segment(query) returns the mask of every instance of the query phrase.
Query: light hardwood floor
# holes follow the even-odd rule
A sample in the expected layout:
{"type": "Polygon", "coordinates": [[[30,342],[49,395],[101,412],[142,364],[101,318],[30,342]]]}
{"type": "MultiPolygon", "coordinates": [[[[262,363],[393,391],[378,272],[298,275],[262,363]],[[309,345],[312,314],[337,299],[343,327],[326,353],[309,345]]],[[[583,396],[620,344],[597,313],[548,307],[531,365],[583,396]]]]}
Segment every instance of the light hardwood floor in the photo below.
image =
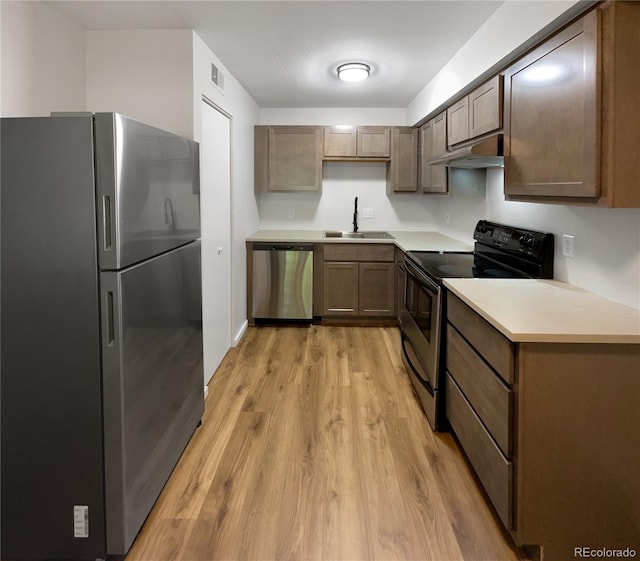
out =
{"type": "Polygon", "coordinates": [[[527,558],[515,548],[493,515],[451,436],[431,432],[400,359],[398,329],[313,326],[250,328],[238,348],[232,349],[210,383],[204,418],[125,561],[195,561],[294,560],[367,561],[372,560],[509,561],[527,558]]]}

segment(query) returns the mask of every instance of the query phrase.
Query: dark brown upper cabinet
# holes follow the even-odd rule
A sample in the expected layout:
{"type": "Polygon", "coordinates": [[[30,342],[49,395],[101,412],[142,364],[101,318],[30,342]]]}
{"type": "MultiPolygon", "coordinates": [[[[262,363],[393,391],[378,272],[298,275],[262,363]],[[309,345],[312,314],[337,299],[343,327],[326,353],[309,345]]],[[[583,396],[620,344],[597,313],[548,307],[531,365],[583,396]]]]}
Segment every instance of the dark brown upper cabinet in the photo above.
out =
{"type": "Polygon", "coordinates": [[[598,197],[600,193],[599,162],[598,163],[600,116],[597,105],[599,77],[597,70],[597,39],[599,12],[593,11],[547,41],[506,71],[505,144],[505,194],[553,197],[598,197]]]}
{"type": "Polygon", "coordinates": [[[503,102],[503,75],[497,75],[490,80],[449,107],[446,112],[447,116],[447,145],[451,149],[465,142],[502,128],[503,102]]]}
{"type": "Polygon", "coordinates": [[[254,131],[254,189],[256,193],[285,191],[320,191],[322,186],[322,128],[310,126],[255,126],[254,131]]]}
{"type": "Polygon", "coordinates": [[[390,149],[391,127],[384,127],[367,126],[347,129],[340,127],[325,127],[324,132],[324,159],[335,160],[361,158],[386,160],[390,158],[390,149]]]}
{"type": "Polygon", "coordinates": [[[430,165],[429,161],[442,156],[447,152],[446,139],[446,132],[447,125],[446,112],[443,112],[421,126],[419,133],[418,183],[419,189],[422,193],[446,194],[448,191],[448,173],[445,165],[430,165]]]}
{"type": "Polygon", "coordinates": [[[391,157],[387,169],[387,193],[405,193],[416,192],[418,188],[417,184],[418,160],[418,129],[411,127],[394,127],[392,130],[391,143],[391,157]]]}
{"type": "Polygon", "coordinates": [[[640,143],[637,138],[640,127],[640,66],[636,58],[640,52],[640,2],[617,1],[604,3],[554,35],[507,69],[505,75],[504,149],[505,153],[505,194],[509,200],[527,200],[543,202],[582,203],[612,207],[640,207],[640,143]]]}

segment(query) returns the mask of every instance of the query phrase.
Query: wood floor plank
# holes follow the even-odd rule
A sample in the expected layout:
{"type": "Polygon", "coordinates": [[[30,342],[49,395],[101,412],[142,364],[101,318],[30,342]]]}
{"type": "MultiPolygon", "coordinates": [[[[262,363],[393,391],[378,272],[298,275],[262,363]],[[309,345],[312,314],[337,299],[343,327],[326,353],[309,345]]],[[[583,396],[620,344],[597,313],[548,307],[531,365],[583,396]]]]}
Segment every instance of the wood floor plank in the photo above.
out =
{"type": "Polygon", "coordinates": [[[239,346],[231,350],[211,381],[202,426],[196,432],[125,561],[414,561],[513,561],[526,559],[499,525],[451,435],[432,433],[402,364],[398,329],[314,325],[306,327],[250,327],[239,346]]]}
{"type": "Polygon", "coordinates": [[[347,386],[339,386],[335,388],[326,387],[326,414],[322,421],[326,461],[324,465],[325,497],[323,527],[323,560],[344,559],[372,559],[372,553],[369,540],[370,526],[361,482],[362,474],[352,468],[362,460],[358,456],[358,450],[355,444],[357,430],[355,429],[356,415],[355,410],[356,404],[352,397],[353,388],[347,386]]]}

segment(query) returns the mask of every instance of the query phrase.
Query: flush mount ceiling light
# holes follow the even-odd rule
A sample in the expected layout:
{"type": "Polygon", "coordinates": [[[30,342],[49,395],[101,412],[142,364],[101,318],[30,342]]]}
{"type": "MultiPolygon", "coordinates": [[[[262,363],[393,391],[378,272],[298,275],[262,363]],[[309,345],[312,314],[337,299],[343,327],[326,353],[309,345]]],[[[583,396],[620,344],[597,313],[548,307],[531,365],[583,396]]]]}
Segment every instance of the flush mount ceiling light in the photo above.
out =
{"type": "Polygon", "coordinates": [[[348,63],[338,66],[337,71],[338,78],[343,81],[350,82],[357,82],[362,81],[368,78],[371,70],[369,65],[363,63],[351,62],[353,63],[348,63]]]}

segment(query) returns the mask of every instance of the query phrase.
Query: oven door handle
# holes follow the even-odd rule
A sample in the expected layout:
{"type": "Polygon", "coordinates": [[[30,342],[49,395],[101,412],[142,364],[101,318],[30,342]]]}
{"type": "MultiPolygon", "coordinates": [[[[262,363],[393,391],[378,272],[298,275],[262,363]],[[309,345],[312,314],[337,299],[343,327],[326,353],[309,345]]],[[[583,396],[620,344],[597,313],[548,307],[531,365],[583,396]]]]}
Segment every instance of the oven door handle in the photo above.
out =
{"type": "Polygon", "coordinates": [[[420,381],[427,391],[433,398],[434,395],[434,391],[431,383],[423,379],[422,377],[413,365],[411,358],[408,354],[405,347],[406,341],[403,337],[401,344],[403,355],[405,359],[406,364],[411,368],[416,379],[420,381]]]}
{"type": "Polygon", "coordinates": [[[412,261],[405,260],[405,266],[407,273],[415,279],[421,285],[430,292],[438,296],[440,290],[439,286],[434,282],[430,279],[411,262],[412,261]]]}

